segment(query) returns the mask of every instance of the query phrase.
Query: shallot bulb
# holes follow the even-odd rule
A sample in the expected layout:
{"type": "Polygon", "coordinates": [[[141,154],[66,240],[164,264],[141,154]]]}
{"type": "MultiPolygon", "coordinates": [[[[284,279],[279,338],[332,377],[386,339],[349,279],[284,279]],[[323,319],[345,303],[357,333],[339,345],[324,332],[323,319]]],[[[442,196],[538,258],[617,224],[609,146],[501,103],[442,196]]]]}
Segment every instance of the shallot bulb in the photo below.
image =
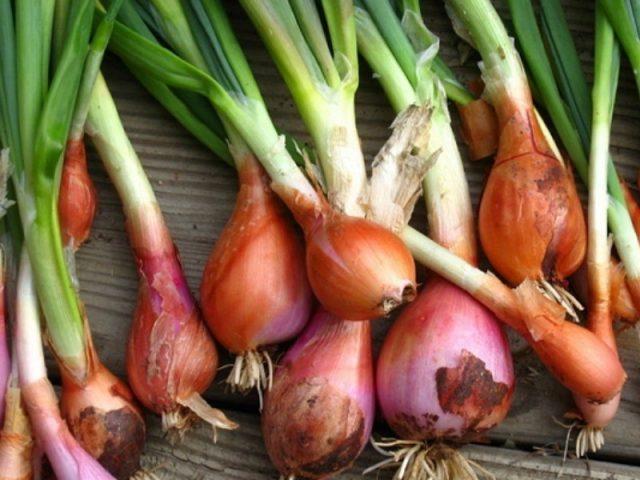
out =
{"type": "Polygon", "coordinates": [[[371,432],[374,418],[374,385],[370,326],[369,322],[354,322],[341,320],[321,309],[314,316],[300,337],[289,350],[276,370],[273,387],[266,393],[265,406],[262,416],[262,429],[267,451],[274,465],[285,478],[294,477],[315,479],[328,478],[351,466],[366,444],[371,432]]]}
{"type": "Polygon", "coordinates": [[[307,275],[314,294],[326,310],[341,318],[352,320],[370,320],[387,315],[397,307],[414,299],[416,294],[415,265],[411,254],[400,238],[389,230],[371,221],[346,215],[330,207],[320,193],[311,198],[298,190],[274,183],[272,187],[292,212],[305,233],[307,275]]]}
{"type": "Polygon", "coordinates": [[[128,341],[126,363],[129,382],[136,396],[145,407],[162,416],[163,426],[172,436],[182,436],[199,416],[215,427],[232,429],[238,426],[226,418],[222,412],[207,405],[200,395],[213,382],[218,364],[217,351],[186,282],[176,251],[156,203],[145,208],[136,215],[129,215],[128,229],[137,262],[140,279],[138,301],[128,341]]]}
{"type": "Polygon", "coordinates": [[[63,385],[60,403],[61,412],[69,427],[70,431],[84,449],[95,458],[115,477],[120,480],[127,480],[138,471],[145,440],[145,425],[142,413],[128,386],[114,375],[99,361],[91,344],[89,350],[91,356],[90,361],[89,376],[84,384],[80,385],[61,368],[63,385]]]}
{"type": "Polygon", "coordinates": [[[507,340],[495,316],[465,291],[439,277],[434,277],[426,285],[415,301],[404,310],[391,327],[382,346],[377,365],[377,395],[385,420],[402,439],[413,440],[446,439],[456,441],[469,441],[501,422],[505,417],[511,404],[515,381],[511,356],[507,340]]]}
{"type": "Polygon", "coordinates": [[[533,108],[526,108],[515,100],[505,98],[500,101],[494,101],[501,128],[498,152],[481,199],[478,222],[482,247],[493,267],[510,282],[516,286],[527,278],[538,280],[562,281],[578,269],[586,255],[586,224],[571,172],[550,146],[533,108]]]}
{"type": "Polygon", "coordinates": [[[264,170],[251,154],[247,154],[237,160],[240,185],[235,210],[209,257],[200,288],[201,303],[204,317],[215,338],[226,348],[237,355],[235,366],[227,381],[234,387],[245,390],[255,387],[264,388],[263,380],[269,381],[265,372],[263,360],[269,363],[268,353],[260,348],[293,339],[301,330],[309,319],[312,302],[311,290],[306,277],[304,248],[283,205],[269,186],[270,182],[264,170]]]}
{"type": "Polygon", "coordinates": [[[71,138],[67,143],[60,183],[60,191],[58,199],[58,208],[61,230],[64,244],[69,246],[76,251],[89,237],[91,226],[95,216],[97,204],[97,193],[88,172],[84,139],[80,137],[75,139],[71,138]]]}
{"type": "Polygon", "coordinates": [[[368,220],[342,215],[329,208],[318,216],[313,224],[305,229],[308,278],[316,297],[328,311],[341,318],[352,320],[368,320],[384,316],[402,304],[412,301],[416,297],[415,266],[413,258],[401,240],[390,231],[368,220]]]}

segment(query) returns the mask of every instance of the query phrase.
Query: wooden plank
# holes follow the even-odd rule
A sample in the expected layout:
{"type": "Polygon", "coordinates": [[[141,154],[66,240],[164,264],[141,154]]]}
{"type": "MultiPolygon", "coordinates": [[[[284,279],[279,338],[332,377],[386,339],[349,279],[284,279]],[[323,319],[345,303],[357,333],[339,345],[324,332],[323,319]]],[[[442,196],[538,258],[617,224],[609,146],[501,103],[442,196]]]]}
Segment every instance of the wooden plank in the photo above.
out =
{"type": "MultiPolygon", "coordinates": [[[[151,420],[144,463],[146,468],[151,469],[163,478],[179,480],[183,479],[198,480],[262,480],[277,478],[277,473],[271,465],[263,445],[257,417],[244,414],[237,414],[233,416],[241,423],[241,428],[234,433],[220,432],[217,445],[212,443],[210,428],[200,425],[187,435],[183,444],[173,448],[162,436],[158,419],[151,420]]],[[[545,456],[535,453],[495,447],[474,445],[463,448],[463,453],[489,471],[498,479],[541,480],[564,478],[574,480],[590,479],[623,480],[632,480],[640,478],[640,468],[596,461],[570,460],[563,464],[561,458],[545,456]]],[[[362,478],[361,471],[385,458],[368,446],[351,470],[334,477],[343,480],[362,478]]],[[[392,469],[369,474],[367,478],[392,479],[392,469]]]]}
{"type": "MultiPolygon", "coordinates": [[[[182,258],[190,286],[197,292],[201,273],[211,247],[219,235],[233,207],[236,185],[234,171],[218,162],[149,97],[117,60],[110,55],[106,62],[105,73],[115,96],[127,130],[151,180],[182,258]]],[[[97,347],[106,365],[119,375],[124,375],[124,352],[129,323],[136,299],[137,277],[125,234],[119,200],[96,156],[92,152],[90,167],[100,195],[99,212],[90,241],[79,253],[78,260],[83,299],[86,303],[97,347]]],[[[571,408],[571,397],[547,373],[531,353],[525,351],[516,356],[518,382],[514,404],[508,419],[489,435],[490,441],[528,447],[534,445],[563,444],[566,431],[553,421],[571,408]]],[[[630,331],[620,337],[620,353],[629,375],[618,416],[607,432],[607,444],[597,458],[640,463],[640,430],[636,428],[640,411],[640,358],[637,335],[630,331]]],[[[278,127],[304,140],[309,139],[285,88],[249,22],[242,16],[237,5],[232,5],[235,25],[278,127]]],[[[632,76],[627,67],[623,72],[612,140],[615,158],[623,173],[634,185],[640,141],[636,133],[639,122],[638,96],[632,76]]],[[[368,69],[363,65],[358,95],[357,117],[365,154],[370,160],[386,137],[393,113],[368,69]]],[[[429,26],[441,37],[443,55],[459,74],[467,79],[478,74],[473,62],[459,65],[457,42],[440,2],[429,1],[427,9],[429,26]]],[[[578,0],[569,0],[567,13],[588,73],[592,72],[592,5],[578,0]]],[[[220,385],[221,374],[206,396],[216,402],[255,412],[256,397],[231,396],[220,385]]],[[[466,163],[472,195],[477,202],[488,163],[466,163]]],[[[391,320],[376,321],[375,341],[378,346],[391,320]]],[[[424,209],[419,207],[413,223],[423,230],[426,223],[424,209]]],[[[157,442],[157,431],[149,451],[159,455],[168,448],[157,442]]],[[[267,475],[266,461],[263,457],[256,475],[267,475]]],[[[185,472],[198,467],[185,461],[179,467],[185,472]]],[[[268,478],[264,476],[254,476],[247,470],[244,477],[214,477],[219,478],[268,478]]],[[[205,464],[216,461],[197,457],[197,462],[205,464]]],[[[171,451],[176,455],[189,456],[193,452],[171,451]]],[[[240,445],[246,439],[241,435],[235,442],[240,445]]],[[[193,478],[184,474],[175,478],[193,478]]]]}

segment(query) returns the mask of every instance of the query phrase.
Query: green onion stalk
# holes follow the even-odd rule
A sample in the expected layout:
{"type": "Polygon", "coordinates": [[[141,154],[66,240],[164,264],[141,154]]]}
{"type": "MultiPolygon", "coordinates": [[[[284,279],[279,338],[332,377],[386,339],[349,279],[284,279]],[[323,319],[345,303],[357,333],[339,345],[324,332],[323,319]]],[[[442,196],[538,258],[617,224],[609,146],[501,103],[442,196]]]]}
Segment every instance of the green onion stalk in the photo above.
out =
{"type": "MultiPolygon", "coordinates": [[[[84,0],[68,5],[66,28],[55,67],[51,67],[52,31],[57,3],[53,1],[41,2],[36,8],[29,2],[15,2],[15,12],[8,1],[1,2],[0,29],[0,121],[2,146],[8,150],[13,172],[12,178],[24,233],[24,244],[32,263],[34,280],[45,319],[46,337],[60,368],[63,384],[61,403],[62,415],[82,446],[117,477],[126,478],[137,472],[145,434],[143,418],[127,386],[102,365],[94,349],[83,306],[76,290],[63,248],[57,205],[62,159],[81,85],[96,51],[104,50],[118,6],[109,11],[90,42],[95,7],[92,1],[84,0]]],[[[21,380],[26,403],[43,410],[48,412],[50,398],[29,387],[29,382],[21,380]]],[[[41,374],[35,357],[33,367],[38,373],[37,383],[46,381],[46,376],[41,374]]],[[[36,430],[36,436],[44,445],[52,439],[38,437],[39,433],[45,435],[45,431],[36,430]]],[[[21,368],[20,376],[28,374],[21,368]]]]}
{"type": "Polygon", "coordinates": [[[602,9],[606,14],[614,30],[616,35],[630,62],[638,90],[640,91],[640,7],[635,0],[610,0],[602,2],[602,9]]]}
{"type": "MultiPolygon", "coordinates": [[[[137,76],[143,84],[161,103],[217,156],[236,166],[240,185],[234,213],[222,232],[207,261],[200,288],[203,317],[216,339],[237,357],[227,379],[228,385],[243,392],[256,387],[262,404],[262,390],[271,388],[273,367],[270,350],[274,345],[294,338],[308,321],[312,295],[306,276],[304,249],[284,206],[270,187],[268,177],[246,144],[228,123],[223,124],[206,99],[189,97],[188,92],[172,90],[169,86],[140,72],[137,76]],[[272,285],[279,285],[275,294],[272,285]],[[208,119],[211,128],[203,121],[208,119]],[[262,278],[257,284],[254,278],[262,278]]],[[[139,11],[127,3],[119,18],[122,22],[151,41],[167,41],[168,37],[154,20],[152,4],[139,11]]],[[[186,30],[181,33],[183,48],[196,53],[192,55],[204,71],[210,71],[205,58],[215,58],[217,43],[202,35],[193,36],[186,30]]],[[[177,10],[189,18],[200,10],[177,10]]],[[[203,16],[198,17],[209,32],[214,30],[203,16]]],[[[229,69],[230,65],[222,56],[220,60],[229,69]]],[[[184,18],[180,24],[185,26],[190,23],[184,18]]],[[[174,15],[174,26],[178,17],[174,15]]]]}
{"type": "MultiPolygon", "coordinates": [[[[499,319],[514,328],[527,338],[557,378],[577,392],[595,401],[607,401],[618,393],[624,381],[624,371],[608,347],[590,332],[570,322],[564,321],[565,311],[538,291],[532,281],[525,282],[516,289],[511,289],[491,274],[479,270],[413,228],[407,226],[399,235],[417,260],[437,274],[466,290],[496,314],[499,319]],[[583,375],[575,366],[584,366],[590,375],[583,375]],[[615,361],[613,371],[600,367],[615,361]],[[576,342],[587,344],[589,348],[574,348],[576,342]]],[[[284,149],[267,148],[262,136],[271,131],[270,138],[277,139],[276,129],[266,128],[271,122],[260,123],[265,119],[266,110],[262,102],[259,109],[256,100],[236,95],[232,97],[217,81],[178,57],[167,49],[150,42],[118,22],[115,27],[110,46],[117,54],[149,76],[160,80],[172,87],[194,92],[210,100],[223,118],[233,122],[264,166],[291,209],[300,216],[300,206],[291,205],[293,199],[284,186],[305,188],[296,196],[299,204],[308,199],[312,205],[319,205],[314,198],[319,198],[299,170],[293,170],[293,162],[284,149]],[[251,118],[247,118],[249,108],[255,109],[251,118]],[[270,152],[280,152],[281,156],[274,157],[270,152]],[[256,125],[264,128],[253,130],[256,125]]],[[[307,255],[309,259],[309,239],[307,239],[307,255]]]]}
{"type": "MultiPolygon", "coordinates": [[[[401,440],[377,442],[379,448],[397,447],[396,451],[388,451],[388,455],[409,473],[409,478],[419,478],[427,472],[439,478],[456,477],[464,472],[472,478],[477,478],[471,464],[454,447],[497,424],[505,417],[511,404],[514,382],[512,359],[506,338],[495,315],[467,292],[439,277],[433,276],[427,282],[417,298],[396,320],[387,334],[378,358],[376,389],[382,412],[386,420],[401,440]],[[444,368],[460,379],[453,388],[469,390],[478,401],[492,397],[491,406],[481,415],[465,407],[445,414],[437,393],[445,387],[436,383],[437,372],[444,368]],[[479,361],[485,366],[484,375],[492,380],[484,387],[478,386],[477,381],[455,373],[479,361]],[[418,419],[428,417],[436,420],[424,423],[418,419]]],[[[431,106],[429,134],[424,154],[431,164],[422,183],[432,239],[472,265],[477,265],[477,246],[471,202],[462,161],[451,126],[443,86],[433,64],[439,41],[425,26],[417,6],[406,5],[400,22],[389,1],[358,1],[356,17],[359,50],[370,65],[396,112],[422,105],[431,106]],[[404,57],[412,59],[405,71],[400,60],[404,57]]],[[[388,466],[390,459],[376,466],[388,466]]]]}
{"type": "Polygon", "coordinates": [[[121,23],[116,26],[110,47],[132,67],[176,89],[189,91],[205,97],[217,111],[221,120],[243,139],[271,177],[272,187],[292,212],[305,233],[307,274],[315,295],[328,310],[345,319],[370,319],[384,315],[413,297],[415,290],[415,267],[408,251],[397,237],[374,223],[347,215],[331,207],[296,164],[286,147],[285,139],[274,127],[256,83],[219,2],[197,2],[200,23],[190,23],[178,33],[177,13],[189,23],[180,1],[154,2],[156,14],[161,18],[172,12],[171,19],[163,21],[161,27],[167,31],[168,42],[175,53],[143,37],[121,23]],[[194,36],[199,32],[220,43],[215,56],[207,56],[208,72],[197,66],[201,52],[188,48],[195,43],[183,40],[188,29],[194,36]]]}
{"type": "MultiPolygon", "coordinates": [[[[93,2],[86,0],[69,5],[64,41],[55,67],[50,69],[53,26],[56,2],[50,1],[27,6],[27,2],[18,2],[13,12],[10,2],[2,2],[0,65],[0,119],[2,144],[8,151],[13,171],[13,183],[20,213],[26,251],[32,259],[33,277],[45,319],[47,340],[60,366],[63,383],[61,408],[70,430],[84,448],[116,476],[126,479],[138,469],[145,431],[143,418],[127,386],[101,364],[93,346],[84,309],[73,284],[63,248],[57,207],[61,162],[83,76],[90,50],[104,50],[116,12],[111,10],[97,29],[92,42],[90,38],[94,7],[93,2]],[[87,425],[97,426],[104,435],[86,437],[87,425]]],[[[43,411],[57,417],[56,399],[37,356],[25,355],[20,366],[20,381],[26,405],[33,424],[40,422],[43,411]]],[[[80,447],[67,438],[68,434],[53,422],[36,429],[35,434],[61,478],[68,478],[65,469],[83,468],[87,462],[77,451],[80,447]],[[70,450],[60,450],[56,443],[66,445],[70,450]]],[[[40,336],[28,327],[26,339],[34,345],[40,345],[40,336]]],[[[91,466],[99,479],[103,469],[91,466]]]]}
{"type": "MultiPolygon", "coordinates": [[[[607,234],[607,221],[626,269],[629,262],[627,277],[629,284],[628,294],[634,299],[634,274],[637,270],[639,245],[631,220],[624,191],[609,153],[609,136],[619,68],[619,49],[600,2],[596,9],[596,31],[595,78],[591,99],[588,93],[588,87],[560,4],[556,0],[542,3],[541,15],[542,35],[538,29],[533,8],[529,2],[510,2],[515,29],[531,74],[539,88],[542,100],[580,176],[589,187],[589,242],[587,263],[589,305],[588,327],[616,352],[616,345],[611,323],[614,315],[628,310],[623,304],[625,296],[616,294],[621,290],[614,277],[621,270],[611,263],[607,234]],[[549,45],[549,57],[544,45],[549,45]],[[589,160],[586,151],[590,151],[589,160]]],[[[576,401],[587,425],[579,434],[576,444],[576,455],[583,456],[587,450],[596,451],[605,443],[602,430],[612,419],[617,411],[619,396],[602,405],[593,405],[576,396],[576,401]]]]}
{"type": "MultiPolygon", "coordinates": [[[[477,98],[458,81],[454,73],[438,55],[431,61],[431,68],[441,81],[448,98],[455,103],[461,118],[462,135],[467,145],[470,158],[476,160],[485,158],[495,154],[498,140],[497,136],[498,132],[497,119],[493,107],[481,98],[477,98]]],[[[409,81],[414,84],[417,80],[417,72],[415,68],[415,55],[410,48],[411,44],[409,38],[404,35],[400,35],[397,29],[397,22],[388,22],[389,18],[398,18],[387,8],[375,8],[377,2],[368,0],[358,0],[356,4],[369,8],[372,19],[378,26],[382,35],[389,40],[388,47],[393,54],[409,81]]],[[[419,26],[412,28],[410,19],[412,15],[420,15],[419,0],[404,0],[396,3],[402,6],[400,11],[403,20],[411,30],[411,36],[427,45],[433,41],[433,35],[425,29],[419,26]]]]}
{"type": "Polygon", "coordinates": [[[364,217],[367,200],[367,178],[362,151],[355,121],[355,94],[359,81],[357,53],[352,1],[321,2],[328,27],[329,39],[325,34],[320,13],[315,1],[303,0],[265,2],[254,0],[247,0],[241,2],[265,43],[292,95],[302,118],[311,134],[329,201],[334,208],[350,215],[364,217]]]}

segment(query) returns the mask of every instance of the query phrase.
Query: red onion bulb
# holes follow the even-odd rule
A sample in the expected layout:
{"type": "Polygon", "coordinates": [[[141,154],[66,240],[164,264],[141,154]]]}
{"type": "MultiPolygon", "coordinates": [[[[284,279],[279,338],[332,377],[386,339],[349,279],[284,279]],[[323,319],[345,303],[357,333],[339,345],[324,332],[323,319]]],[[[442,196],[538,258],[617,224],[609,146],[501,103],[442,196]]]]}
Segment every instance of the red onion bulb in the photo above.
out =
{"type": "Polygon", "coordinates": [[[341,320],[321,309],[315,315],[300,337],[287,353],[276,371],[272,389],[267,392],[262,417],[262,429],[267,451],[273,463],[282,475],[315,479],[326,478],[350,467],[368,441],[374,420],[374,385],[370,326],[369,322],[355,322],[341,320]]]}
{"type": "Polygon", "coordinates": [[[462,289],[436,276],[429,281],[415,301],[405,309],[392,326],[385,339],[377,364],[377,391],[380,407],[387,422],[400,438],[412,440],[444,439],[467,441],[499,423],[506,415],[511,403],[514,386],[514,375],[511,355],[505,335],[493,314],[462,289]]]}

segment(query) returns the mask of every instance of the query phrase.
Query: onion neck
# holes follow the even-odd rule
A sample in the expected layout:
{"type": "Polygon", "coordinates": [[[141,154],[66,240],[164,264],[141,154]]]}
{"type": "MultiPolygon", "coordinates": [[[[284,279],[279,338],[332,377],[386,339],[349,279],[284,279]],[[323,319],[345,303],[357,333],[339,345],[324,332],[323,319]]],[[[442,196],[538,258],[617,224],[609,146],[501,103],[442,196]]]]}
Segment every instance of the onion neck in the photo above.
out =
{"type": "Polygon", "coordinates": [[[453,17],[454,25],[460,22],[476,48],[482,57],[481,67],[483,80],[485,84],[485,94],[496,110],[502,129],[506,123],[516,112],[528,111],[532,109],[532,100],[525,73],[519,56],[497,12],[489,0],[447,0],[447,4],[453,17]]]}
{"type": "Polygon", "coordinates": [[[462,161],[450,123],[444,115],[434,116],[431,127],[431,136],[433,140],[429,146],[432,151],[440,150],[440,154],[425,176],[423,182],[424,193],[429,225],[429,234],[432,239],[472,265],[477,265],[477,249],[476,236],[471,201],[462,161]]]}
{"type": "Polygon", "coordinates": [[[363,217],[365,213],[363,205],[366,201],[367,178],[364,159],[361,148],[360,139],[356,128],[353,96],[341,90],[328,92],[329,99],[312,106],[313,115],[308,115],[307,123],[313,139],[327,189],[327,197],[331,206],[339,211],[351,216],[363,217]]]}

